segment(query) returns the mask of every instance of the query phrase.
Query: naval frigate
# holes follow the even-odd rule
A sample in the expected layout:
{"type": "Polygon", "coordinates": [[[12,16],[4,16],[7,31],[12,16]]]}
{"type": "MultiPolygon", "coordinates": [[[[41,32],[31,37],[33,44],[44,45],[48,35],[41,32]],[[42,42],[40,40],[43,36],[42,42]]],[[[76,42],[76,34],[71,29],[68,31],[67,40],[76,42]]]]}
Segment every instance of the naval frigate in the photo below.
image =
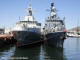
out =
{"type": "Polygon", "coordinates": [[[41,34],[41,23],[38,23],[35,19],[33,15],[32,4],[29,4],[29,7],[27,11],[28,12],[27,16],[25,16],[24,20],[22,20],[16,23],[16,26],[12,28],[12,32],[14,35],[14,37],[17,41],[17,46],[19,47],[27,45],[30,45],[41,42],[40,38],[41,36],[40,32],[41,34]]]}
{"type": "Polygon", "coordinates": [[[63,45],[64,40],[66,37],[66,32],[65,25],[64,20],[65,22],[65,17],[64,19],[60,19],[57,15],[56,10],[54,6],[54,3],[51,3],[51,9],[47,11],[50,11],[50,16],[48,18],[47,17],[45,21],[44,32],[46,39],[47,43],[50,45],[57,47],[62,47],[63,45]]]}

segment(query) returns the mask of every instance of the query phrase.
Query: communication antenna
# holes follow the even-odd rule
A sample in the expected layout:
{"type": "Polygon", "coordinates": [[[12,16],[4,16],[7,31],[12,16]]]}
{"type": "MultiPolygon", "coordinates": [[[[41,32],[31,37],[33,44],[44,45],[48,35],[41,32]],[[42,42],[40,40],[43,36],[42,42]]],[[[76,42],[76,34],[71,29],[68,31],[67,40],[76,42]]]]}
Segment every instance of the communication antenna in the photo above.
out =
{"type": "Polygon", "coordinates": [[[27,11],[25,8],[25,10],[28,14],[29,15],[33,15],[34,12],[36,12],[36,10],[33,10],[32,7],[32,0],[29,0],[28,4],[29,2],[28,9],[27,11]]]}

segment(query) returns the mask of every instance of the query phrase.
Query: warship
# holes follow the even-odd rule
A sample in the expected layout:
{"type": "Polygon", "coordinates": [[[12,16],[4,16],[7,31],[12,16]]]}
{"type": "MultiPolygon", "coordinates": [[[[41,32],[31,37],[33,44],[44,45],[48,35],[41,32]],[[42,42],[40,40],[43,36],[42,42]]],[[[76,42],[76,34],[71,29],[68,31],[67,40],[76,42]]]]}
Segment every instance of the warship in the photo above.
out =
{"type": "Polygon", "coordinates": [[[27,11],[28,12],[27,16],[25,16],[24,20],[22,20],[16,23],[16,26],[12,28],[12,32],[14,36],[14,37],[17,41],[17,46],[20,47],[34,44],[41,42],[40,38],[41,34],[41,23],[38,23],[35,19],[33,15],[32,4],[29,4],[29,7],[27,11]]]}
{"type": "Polygon", "coordinates": [[[45,21],[44,32],[45,37],[48,44],[56,47],[62,47],[63,45],[64,40],[66,37],[66,35],[65,22],[64,23],[65,19],[66,18],[60,19],[60,17],[58,17],[56,11],[57,11],[55,7],[54,8],[54,3],[51,3],[51,9],[47,11],[50,11],[50,16],[48,18],[47,17],[45,21]]]}

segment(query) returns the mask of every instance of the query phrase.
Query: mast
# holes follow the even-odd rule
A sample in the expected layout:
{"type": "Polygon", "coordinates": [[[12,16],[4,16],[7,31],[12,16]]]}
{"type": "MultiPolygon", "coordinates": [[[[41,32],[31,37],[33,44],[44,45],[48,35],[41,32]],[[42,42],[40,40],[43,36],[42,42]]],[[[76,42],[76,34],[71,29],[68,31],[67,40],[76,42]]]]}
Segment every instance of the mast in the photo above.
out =
{"type": "Polygon", "coordinates": [[[65,23],[65,15],[63,19],[64,25],[64,29],[66,32],[66,29],[65,26],[66,28],[65,23]]]}
{"type": "Polygon", "coordinates": [[[76,29],[77,34],[79,34],[79,30],[78,27],[79,21],[77,19],[77,31],[76,29]]]}
{"type": "Polygon", "coordinates": [[[30,1],[30,2],[27,12],[28,13],[26,17],[25,15],[25,21],[34,21],[34,18],[33,14],[34,10],[32,10],[32,5],[31,0],[30,1]]]}
{"type": "Polygon", "coordinates": [[[19,22],[21,20],[19,15],[19,22]]]}
{"type": "Polygon", "coordinates": [[[56,18],[56,10],[54,6],[54,3],[51,3],[51,13],[50,11],[51,17],[50,16],[51,19],[56,18]]]}
{"type": "Polygon", "coordinates": [[[28,16],[32,16],[32,10],[33,12],[32,8],[32,4],[30,2],[28,10],[28,16]]]}

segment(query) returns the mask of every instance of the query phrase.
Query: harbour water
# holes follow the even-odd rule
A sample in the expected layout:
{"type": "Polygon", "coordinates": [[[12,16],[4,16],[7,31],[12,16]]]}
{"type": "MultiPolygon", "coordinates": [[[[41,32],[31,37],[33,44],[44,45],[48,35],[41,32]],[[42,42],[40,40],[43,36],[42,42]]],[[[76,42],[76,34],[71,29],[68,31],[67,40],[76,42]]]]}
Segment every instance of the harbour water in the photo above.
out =
{"type": "Polygon", "coordinates": [[[15,46],[10,46],[0,49],[0,60],[10,60],[14,59],[12,60],[19,59],[17,60],[21,59],[22,60],[22,59],[27,60],[80,60],[80,38],[68,38],[64,41],[64,45],[62,50],[54,48],[50,46],[48,46],[44,44],[42,44],[37,46],[24,48],[18,48],[15,46]]]}

